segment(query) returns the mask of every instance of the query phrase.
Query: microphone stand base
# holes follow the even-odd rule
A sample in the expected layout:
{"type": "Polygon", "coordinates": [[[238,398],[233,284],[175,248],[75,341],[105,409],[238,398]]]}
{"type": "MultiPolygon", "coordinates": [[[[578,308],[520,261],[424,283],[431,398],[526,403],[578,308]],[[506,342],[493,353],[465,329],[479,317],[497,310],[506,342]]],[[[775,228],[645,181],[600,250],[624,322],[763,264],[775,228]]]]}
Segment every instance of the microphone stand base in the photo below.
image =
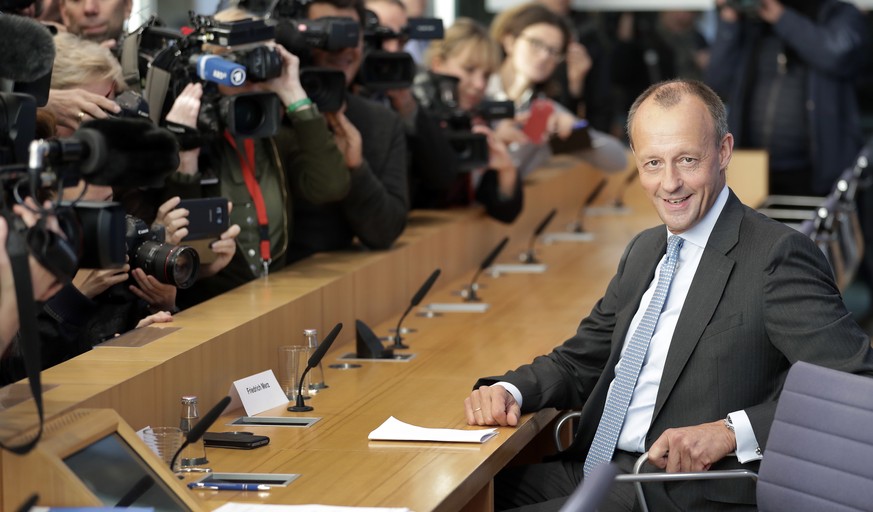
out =
{"type": "Polygon", "coordinates": [[[310,406],[295,406],[297,405],[289,407],[286,409],[291,412],[306,412],[314,410],[314,408],[310,406]]]}
{"type": "Polygon", "coordinates": [[[586,232],[565,232],[561,233],[549,233],[543,236],[544,243],[550,244],[556,242],[589,242],[594,240],[594,234],[586,232]]]}

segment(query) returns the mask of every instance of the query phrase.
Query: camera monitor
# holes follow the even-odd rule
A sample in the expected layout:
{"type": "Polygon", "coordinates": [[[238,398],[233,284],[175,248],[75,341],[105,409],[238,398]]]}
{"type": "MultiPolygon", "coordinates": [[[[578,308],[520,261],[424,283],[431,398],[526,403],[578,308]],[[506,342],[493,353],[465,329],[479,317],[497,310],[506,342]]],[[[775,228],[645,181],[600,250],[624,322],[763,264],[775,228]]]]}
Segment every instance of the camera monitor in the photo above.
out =
{"type": "Polygon", "coordinates": [[[33,451],[21,457],[2,454],[3,499],[2,509],[13,510],[34,493],[40,496],[39,505],[58,506],[134,506],[152,508],[156,511],[199,511],[204,509],[164,464],[138,437],[131,427],[124,422],[115,411],[108,409],[78,409],[46,423],[43,438],[33,451]]]}

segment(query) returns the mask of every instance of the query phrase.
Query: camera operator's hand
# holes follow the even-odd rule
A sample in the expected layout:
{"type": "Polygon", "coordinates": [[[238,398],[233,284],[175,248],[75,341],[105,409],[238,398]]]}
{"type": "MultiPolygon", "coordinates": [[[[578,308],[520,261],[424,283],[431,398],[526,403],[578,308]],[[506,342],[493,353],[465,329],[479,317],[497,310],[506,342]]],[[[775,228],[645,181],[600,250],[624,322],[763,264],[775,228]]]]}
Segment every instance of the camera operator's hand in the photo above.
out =
{"type": "Polygon", "coordinates": [[[165,230],[165,242],[170,244],[177,245],[187,236],[188,232],[187,228],[189,221],[187,217],[190,212],[186,209],[177,207],[181,200],[179,196],[174,196],[162,204],[158,209],[156,217],[153,225],[159,226],[163,226],[165,230]]]}
{"type": "MultiPolygon", "coordinates": [[[[62,285],[54,275],[44,267],[31,255],[29,259],[29,264],[34,298],[38,301],[46,301],[61,289],[62,285]]],[[[40,215],[36,211],[36,203],[29,196],[25,201],[26,206],[19,204],[13,206],[13,212],[21,218],[27,227],[33,227],[40,219],[40,215]]],[[[64,237],[56,217],[51,215],[44,220],[46,228],[64,237]]],[[[51,203],[47,200],[43,205],[45,209],[51,208],[51,203]]]]}
{"type": "Polygon", "coordinates": [[[560,111],[555,111],[549,118],[547,125],[547,130],[551,133],[557,134],[560,138],[565,139],[571,135],[575,124],[577,120],[575,116],[569,113],[560,111]]]}
{"type": "Polygon", "coordinates": [[[167,311],[160,311],[146,317],[139,321],[135,328],[147,327],[148,326],[157,323],[168,323],[174,321],[171,313],[167,311]]]}
{"type": "Polygon", "coordinates": [[[497,122],[494,129],[494,135],[499,141],[507,145],[514,144],[525,144],[530,141],[523,131],[520,127],[529,115],[528,111],[517,115],[515,119],[504,119],[497,122]]]}
{"type": "Polygon", "coordinates": [[[515,188],[518,177],[517,169],[510,155],[506,144],[500,141],[492,130],[486,126],[482,125],[476,125],[472,127],[472,132],[485,135],[489,150],[489,159],[488,168],[495,170],[498,174],[499,189],[502,195],[507,196],[512,196],[515,188]]]}
{"type": "Polygon", "coordinates": [[[174,285],[162,283],[152,276],[146,274],[141,268],[134,268],[131,273],[139,286],[130,285],[129,288],[132,293],[148,303],[151,308],[159,310],[175,310],[176,306],[175,302],[177,290],[174,285]]]}
{"type": "Polygon", "coordinates": [[[758,16],[765,21],[771,24],[775,24],[781,17],[785,9],[782,3],[777,0],[760,0],[760,6],[758,10],[758,16]]]}
{"type": "Polygon", "coordinates": [[[362,147],[362,141],[360,133],[357,129],[348,119],[342,110],[335,113],[325,113],[325,117],[334,135],[335,141],[337,146],[344,156],[347,167],[351,170],[357,169],[363,164],[362,147]]]}
{"type": "Polygon", "coordinates": [[[18,318],[17,301],[14,278],[10,259],[6,249],[6,244],[8,233],[8,226],[5,218],[0,215],[0,355],[4,352],[17,331],[19,322],[18,318]]]}
{"type": "Polygon", "coordinates": [[[83,295],[90,299],[92,299],[112,286],[127,281],[130,268],[129,264],[125,264],[123,267],[116,269],[79,269],[73,279],[72,283],[83,295]]]}
{"type": "Polygon", "coordinates": [[[223,232],[218,240],[212,242],[209,247],[218,257],[208,265],[201,267],[200,273],[200,277],[207,277],[215,275],[229,264],[235,254],[236,248],[236,238],[239,234],[241,230],[239,225],[233,224],[224,232],[223,232]]]}
{"type": "Polygon", "coordinates": [[[94,119],[100,119],[108,117],[107,111],[116,114],[120,112],[120,107],[111,99],[80,89],[69,89],[65,90],[51,89],[47,103],[45,107],[54,114],[58,125],[75,131],[83,121],[94,119]]]}
{"type": "MultiPolygon", "coordinates": [[[[286,107],[302,99],[307,98],[307,95],[300,82],[299,58],[288,51],[280,45],[274,45],[274,47],[281,57],[283,62],[283,69],[280,76],[267,81],[263,83],[264,89],[276,93],[286,107]]],[[[301,110],[310,108],[309,106],[300,107],[301,110]]]]}
{"type": "Polygon", "coordinates": [[[401,89],[395,89],[386,91],[386,95],[389,99],[394,110],[406,121],[411,121],[417,110],[418,106],[412,93],[410,88],[405,88],[401,89]]]}
{"type": "MultiPolygon", "coordinates": [[[[175,123],[193,128],[197,128],[197,120],[201,105],[203,90],[202,84],[198,83],[189,83],[177,97],[166,117],[166,120],[175,123]]],[[[180,159],[180,165],[177,171],[184,174],[194,175],[198,170],[198,160],[200,152],[200,147],[186,151],[180,151],[179,155],[180,159]]]]}

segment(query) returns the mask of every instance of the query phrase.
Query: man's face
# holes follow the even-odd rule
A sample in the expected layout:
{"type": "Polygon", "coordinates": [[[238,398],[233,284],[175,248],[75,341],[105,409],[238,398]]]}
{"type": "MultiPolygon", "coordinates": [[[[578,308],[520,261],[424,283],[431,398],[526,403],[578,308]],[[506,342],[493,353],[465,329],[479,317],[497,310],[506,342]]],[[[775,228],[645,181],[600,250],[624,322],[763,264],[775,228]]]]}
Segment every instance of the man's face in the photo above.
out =
{"type": "Polygon", "coordinates": [[[124,21],[131,15],[132,0],[62,0],[60,12],[64,24],[70,32],[87,39],[99,42],[111,39],[118,40],[122,33],[124,21]]]}
{"type": "MultiPolygon", "coordinates": [[[[345,75],[347,86],[352,83],[361,64],[363,51],[363,40],[361,37],[356,47],[331,52],[323,50],[312,49],[313,60],[316,65],[342,71],[345,75]]],[[[347,8],[341,9],[327,3],[315,2],[310,5],[308,11],[308,18],[313,20],[331,16],[336,17],[346,17],[351,18],[360,23],[360,19],[355,8],[347,8]]]]}
{"type": "Polygon", "coordinates": [[[715,141],[715,130],[713,121],[703,102],[698,98],[686,93],[677,105],[662,109],[650,96],[638,109],[631,126],[634,155],[643,188],[649,195],[659,216],[673,234],[683,233],[698,223],[709,210],[725,184],[725,171],[732,155],[733,137],[729,133],[720,141],[715,141]]]}
{"type": "MultiPolygon", "coordinates": [[[[367,4],[367,8],[376,14],[381,25],[390,29],[395,33],[399,33],[407,24],[408,18],[405,9],[390,2],[379,1],[367,4]]],[[[399,52],[404,49],[399,39],[389,39],[382,42],[382,50],[393,52],[399,52]]]]}

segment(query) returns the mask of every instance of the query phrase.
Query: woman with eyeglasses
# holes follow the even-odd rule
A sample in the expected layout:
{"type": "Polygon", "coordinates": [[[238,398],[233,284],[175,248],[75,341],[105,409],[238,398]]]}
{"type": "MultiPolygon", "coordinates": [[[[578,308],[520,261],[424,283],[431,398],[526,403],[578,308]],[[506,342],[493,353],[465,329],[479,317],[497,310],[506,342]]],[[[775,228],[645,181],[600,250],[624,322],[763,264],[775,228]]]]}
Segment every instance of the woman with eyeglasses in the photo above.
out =
{"type": "Polygon", "coordinates": [[[521,173],[526,174],[539,166],[552,154],[546,141],[550,138],[568,139],[575,130],[587,130],[591,145],[572,152],[601,170],[607,172],[618,172],[627,169],[626,147],[616,138],[588,127],[586,122],[545,96],[542,90],[560,63],[565,59],[571,39],[571,30],[566,20],[539,3],[527,3],[502,12],[492,23],[491,36],[503,49],[504,59],[497,73],[490,78],[486,94],[489,98],[497,100],[513,100],[516,110],[516,122],[500,122],[496,129],[497,136],[508,144],[521,173]],[[531,116],[537,116],[547,111],[546,132],[541,140],[531,140],[531,133],[538,130],[523,129],[531,116]]]}

